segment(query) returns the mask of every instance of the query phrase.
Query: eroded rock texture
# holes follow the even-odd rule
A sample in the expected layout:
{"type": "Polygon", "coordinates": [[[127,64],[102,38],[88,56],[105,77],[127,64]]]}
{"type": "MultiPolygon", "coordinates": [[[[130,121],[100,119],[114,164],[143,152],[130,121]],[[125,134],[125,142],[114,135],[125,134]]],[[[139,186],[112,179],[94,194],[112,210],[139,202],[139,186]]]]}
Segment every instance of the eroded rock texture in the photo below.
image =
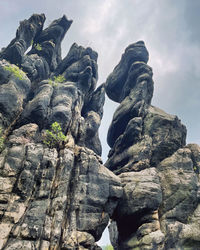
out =
{"type": "Polygon", "coordinates": [[[147,65],[148,57],[148,52],[143,41],[131,45],[127,48],[122,56],[121,60],[114,70],[109,76],[106,83],[106,91],[109,97],[120,104],[114,114],[108,133],[107,141],[111,148],[106,166],[116,174],[121,180],[123,187],[123,194],[112,217],[113,221],[110,226],[111,241],[115,249],[200,249],[200,228],[199,224],[200,208],[199,170],[200,162],[200,146],[193,144],[185,145],[186,133],[185,127],[176,116],[168,114],[158,108],[151,105],[153,90],[152,69],[147,65]]]}
{"type": "Polygon", "coordinates": [[[35,14],[31,18],[20,23],[16,36],[8,46],[1,51],[0,56],[0,123],[5,141],[0,157],[0,249],[99,249],[95,242],[99,240],[117,204],[118,199],[122,194],[120,179],[103,165],[100,157],[101,153],[101,146],[98,135],[98,130],[103,113],[103,107],[105,96],[105,88],[103,84],[96,89],[97,75],[97,53],[90,48],[86,48],[73,44],[67,56],[62,61],[61,56],[61,41],[72,22],[64,16],[54,22],[43,31],[45,16],[35,14]],[[56,147],[49,148],[44,142],[45,130],[50,128],[55,121],[61,125],[63,133],[67,136],[67,141],[56,147]],[[25,55],[25,51],[32,45],[31,50],[25,55]],[[62,75],[62,80],[56,79],[62,75]]]}
{"type": "Polygon", "coordinates": [[[140,41],[127,47],[119,63],[103,85],[96,88],[98,78],[97,53],[91,49],[73,44],[65,58],[61,59],[61,43],[72,22],[64,16],[43,30],[45,16],[36,14],[21,22],[15,37],[8,46],[0,51],[0,220],[0,249],[64,249],[68,250],[87,249],[94,250],[100,249],[95,242],[99,240],[111,217],[110,236],[115,250],[134,249],[200,249],[200,191],[199,187],[200,147],[194,144],[185,145],[186,129],[176,116],[168,114],[151,104],[153,93],[152,69],[147,65],[149,55],[144,43],[140,41]],[[105,90],[108,96],[120,104],[115,113],[108,132],[108,143],[111,148],[105,168],[100,158],[102,150],[98,132],[103,113],[105,90]],[[47,145],[47,132],[55,122],[61,126],[61,130],[67,138],[54,145],[47,145]]]}

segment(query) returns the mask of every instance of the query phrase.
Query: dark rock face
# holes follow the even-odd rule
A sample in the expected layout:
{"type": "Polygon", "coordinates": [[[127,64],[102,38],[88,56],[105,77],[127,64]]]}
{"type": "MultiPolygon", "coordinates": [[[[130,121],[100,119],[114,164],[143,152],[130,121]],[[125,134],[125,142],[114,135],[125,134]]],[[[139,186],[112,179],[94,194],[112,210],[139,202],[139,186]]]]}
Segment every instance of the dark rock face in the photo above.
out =
{"type": "MultiPolygon", "coordinates": [[[[145,46],[143,41],[141,41],[137,42],[137,43],[129,45],[122,56],[121,60],[114,70],[109,76],[106,82],[106,92],[107,94],[113,101],[120,102],[124,99],[125,95],[126,94],[121,92],[121,91],[126,92],[128,87],[124,87],[124,85],[128,85],[130,84],[130,80],[129,78],[133,77],[134,74],[138,74],[139,71],[142,71],[142,65],[143,62],[145,67],[149,57],[149,56],[148,52],[145,46]],[[133,71],[133,67],[130,67],[135,63],[137,64],[139,61],[141,65],[138,65],[138,67],[134,67],[134,73],[133,71]]],[[[135,85],[136,83],[135,82],[131,82],[131,84],[135,85]]]]}
{"type": "Polygon", "coordinates": [[[0,157],[0,249],[100,249],[95,242],[99,240],[113,212],[122,193],[120,178],[115,175],[103,165],[100,157],[101,153],[101,145],[98,135],[98,131],[103,113],[103,108],[105,97],[105,89],[104,84],[95,89],[98,76],[97,69],[97,53],[90,48],[86,48],[73,44],[67,56],[62,61],[60,45],[63,38],[71,23],[65,16],[55,21],[43,31],[44,15],[33,15],[30,19],[23,21],[17,31],[16,37],[0,55],[0,123],[5,141],[5,145],[0,157]],[[44,142],[45,130],[50,128],[54,122],[58,122],[68,140],[56,148],[49,148],[44,142]],[[32,42],[32,48],[26,55],[25,52],[32,42]]]}
{"type": "Polygon", "coordinates": [[[39,15],[34,13],[29,19],[22,22],[17,30],[16,34],[16,38],[12,40],[8,47],[3,50],[0,55],[0,59],[4,59],[21,67],[23,71],[27,73],[28,77],[33,81],[40,81],[49,77],[51,72],[55,70],[57,66],[61,61],[61,43],[68,29],[70,28],[72,21],[67,19],[66,16],[52,22],[50,26],[43,31],[43,25],[46,19],[44,14],[39,15]],[[32,44],[32,49],[25,56],[25,52],[32,44]]]}
{"type": "Polygon", "coordinates": [[[108,143],[111,147],[106,164],[107,167],[120,177],[123,187],[123,194],[113,215],[113,221],[110,226],[110,231],[112,243],[116,249],[200,249],[199,220],[199,181],[200,147],[194,144],[185,146],[186,129],[177,117],[166,113],[158,108],[151,105],[153,90],[152,70],[146,63],[148,59],[148,53],[143,43],[139,42],[128,47],[125,51],[120,62],[115,68],[108,78],[106,84],[106,92],[111,99],[120,103],[113,117],[108,133],[108,143]],[[131,48],[132,53],[128,53],[131,48]]]}
{"type": "Polygon", "coordinates": [[[1,59],[5,59],[15,64],[20,64],[22,61],[23,56],[26,50],[30,47],[32,42],[35,38],[37,36],[41,33],[45,20],[46,19],[44,14],[39,15],[35,14],[34,14],[27,20],[20,22],[20,25],[18,29],[17,28],[16,36],[7,47],[3,51],[0,56],[1,59]]]}
{"type": "Polygon", "coordinates": [[[0,60],[0,125],[4,130],[8,130],[11,125],[16,122],[17,119],[20,115],[23,109],[23,105],[26,101],[29,92],[31,87],[31,82],[24,72],[14,65],[9,64],[6,60],[2,60],[1,62],[0,60]],[[19,76],[12,72],[7,69],[11,69],[9,68],[16,70],[19,74],[19,76]]]}

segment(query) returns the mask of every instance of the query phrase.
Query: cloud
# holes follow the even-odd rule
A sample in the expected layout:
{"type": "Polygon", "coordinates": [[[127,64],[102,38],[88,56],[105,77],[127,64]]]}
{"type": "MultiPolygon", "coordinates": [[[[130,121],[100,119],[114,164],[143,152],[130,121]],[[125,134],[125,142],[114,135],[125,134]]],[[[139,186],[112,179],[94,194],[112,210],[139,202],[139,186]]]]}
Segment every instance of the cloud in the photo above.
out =
{"type": "Polygon", "coordinates": [[[92,13],[92,15],[88,16],[85,18],[84,27],[82,31],[83,34],[87,33],[92,35],[100,32],[105,28],[105,24],[108,22],[108,18],[110,15],[111,12],[113,16],[113,12],[111,10],[115,4],[116,3],[115,0],[106,0],[108,1],[103,1],[98,3],[98,4],[99,5],[95,4],[95,8],[92,13]]]}

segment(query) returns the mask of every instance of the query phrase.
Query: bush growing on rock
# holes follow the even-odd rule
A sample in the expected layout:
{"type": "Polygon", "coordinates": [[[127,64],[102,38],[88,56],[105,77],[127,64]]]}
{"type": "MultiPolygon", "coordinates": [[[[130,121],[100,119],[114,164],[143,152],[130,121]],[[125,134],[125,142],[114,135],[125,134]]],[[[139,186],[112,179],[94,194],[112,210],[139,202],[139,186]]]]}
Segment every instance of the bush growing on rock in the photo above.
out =
{"type": "Polygon", "coordinates": [[[43,50],[42,49],[41,45],[38,43],[35,45],[35,49],[39,51],[43,50]]]}
{"type": "Polygon", "coordinates": [[[26,75],[26,73],[21,70],[18,66],[14,65],[7,65],[3,67],[5,68],[4,69],[12,73],[13,75],[14,73],[14,76],[20,80],[24,80],[26,75]]]}
{"type": "Polygon", "coordinates": [[[54,87],[58,86],[58,83],[62,83],[66,81],[65,77],[62,75],[57,75],[59,76],[54,76],[52,81],[51,78],[48,83],[52,86],[56,86],[54,87]]]}
{"type": "Polygon", "coordinates": [[[63,142],[65,142],[67,140],[67,136],[64,135],[62,131],[62,129],[59,123],[58,122],[54,122],[51,126],[51,130],[46,130],[45,133],[45,137],[43,141],[49,148],[53,148],[57,147],[59,148],[63,142]]]}
{"type": "Polygon", "coordinates": [[[62,83],[66,81],[65,77],[62,75],[57,75],[59,76],[54,76],[54,82],[58,83],[62,83]]]}
{"type": "Polygon", "coordinates": [[[198,166],[193,166],[194,172],[197,174],[199,174],[199,170],[198,166]]]}
{"type": "Polygon", "coordinates": [[[108,245],[102,248],[104,250],[113,250],[113,249],[112,245],[108,245]]]}
{"type": "Polygon", "coordinates": [[[54,87],[57,87],[58,85],[58,83],[53,81],[54,80],[49,79],[51,80],[48,80],[48,84],[49,84],[54,87]]]}

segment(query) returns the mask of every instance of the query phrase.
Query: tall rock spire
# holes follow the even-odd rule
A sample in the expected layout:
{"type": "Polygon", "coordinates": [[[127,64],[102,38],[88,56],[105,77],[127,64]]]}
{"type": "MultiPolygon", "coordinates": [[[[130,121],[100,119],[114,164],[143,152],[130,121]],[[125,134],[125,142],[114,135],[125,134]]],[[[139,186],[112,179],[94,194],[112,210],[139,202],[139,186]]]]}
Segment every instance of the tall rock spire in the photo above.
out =
{"type": "Polygon", "coordinates": [[[198,170],[200,163],[200,148],[196,145],[189,145],[185,146],[186,134],[186,128],[181,123],[177,116],[168,114],[160,109],[151,105],[151,101],[153,94],[153,90],[152,69],[146,64],[148,60],[148,52],[143,42],[140,41],[127,47],[120,61],[108,78],[106,84],[106,92],[111,99],[120,103],[114,114],[108,133],[107,141],[111,148],[105,165],[117,175],[120,177],[123,187],[123,194],[113,215],[113,221],[110,226],[111,238],[113,245],[117,249],[175,249],[189,247],[194,250],[196,246],[200,246],[200,239],[196,232],[198,225],[198,216],[200,205],[198,202],[198,191],[199,183],[198,170]],[[193,231],[190,239],[189,232],[193,231]]]}

